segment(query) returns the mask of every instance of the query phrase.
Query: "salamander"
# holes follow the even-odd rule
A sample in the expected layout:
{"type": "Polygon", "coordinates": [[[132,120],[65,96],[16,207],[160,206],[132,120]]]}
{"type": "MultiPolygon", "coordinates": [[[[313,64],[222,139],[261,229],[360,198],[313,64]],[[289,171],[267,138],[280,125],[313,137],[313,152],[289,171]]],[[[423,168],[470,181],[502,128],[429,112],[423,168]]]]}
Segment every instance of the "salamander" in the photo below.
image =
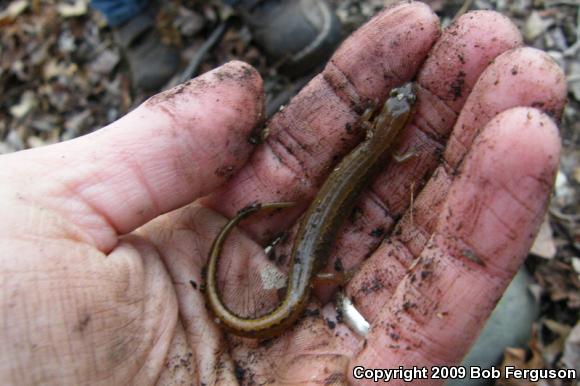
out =
{"type": "Polygon", "coordinates": [[[217,287],[217,266],[222,245],[230,232],[242,219],[259,210],[282,208],[294,205],[289,202],[258,204],[245,208],[226,224],[216,238],[210,250],[206,275],[206,291],[207,303],[215,316],[226,330],[240,336],[255,338],[268,338],[276,336],[287,330],[303,313],[308,302],[315,277],[325,266],[331,250],[332,244],[343,221],[352,212],[356,201],[362,192],[385,165],[391,155],[391,150],[400,133],[409,120],[416,99],[412,82],[393,89],[378,113],[369,109],[361,118],[362,125],[367,127],[366,138],[337,165],[323,184],[305,213],[293,245],[290,270],[285,295],[281,303],[269,313],[255,318],[240,317],[229,310],[222,301],[217,287]]]}

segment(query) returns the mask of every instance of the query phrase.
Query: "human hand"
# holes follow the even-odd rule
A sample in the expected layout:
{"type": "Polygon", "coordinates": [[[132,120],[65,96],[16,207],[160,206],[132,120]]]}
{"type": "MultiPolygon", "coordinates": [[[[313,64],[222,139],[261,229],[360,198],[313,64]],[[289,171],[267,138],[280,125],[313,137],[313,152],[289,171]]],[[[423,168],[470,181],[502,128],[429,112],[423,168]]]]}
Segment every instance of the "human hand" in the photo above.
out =
{"type": "MultiPolygon", "coordinates": [[[[120,120],[91,135],[56,145],[0,157],[2,206],[0,255],[2,259],[1,379],[13,384],[162,384],[295,383],[363,383],[352,378],[352,366],[387,368],[452,364],[459,362],[526,254],[545,209],[558,162],[559,140],[556,126],[543,111],[558,119],[565,100],[564,76],[542,51],[520,48],[521,36],[505,17],[491,12],[469,13],[439,37],[438,20],[424,4],[403,4],[381,14],[345,42],[320,77],[315,78],[269,125],[270,138],[253,153],[247,138],[262,118],[263,104],[260,77],[247,65],[232,63],[154,98],[120,120]],[[233,308],[257,314],[277,298],[250,275],[271,264],[261,253],[261,244],[277,232],[291,227],[336,160],[356,144],[358,112],[366,101],[384,97],[392,87],[416,77],[419,86],[417,111],[396,152],[416,151],[416,156],[402,163],[391,162],[361,198],[357,212],[346,224],[334,247],[330,267],[361,268],[346,289],[372,327],[366,341],[340,323],[333,327],[334,307],[330,303],[301,320],[293,330],[266,343],[224,335],[205,307],[201,275],[212,240],[228,217],[251,202],[296,201],[302,205],[273,216],[254,216],[230,237],[220,265],[226,300],[233,308]]],[[[328,294],[320,289],[319,298],[326,299],[328,294]]],[[[319,307],[314,298],[310,310],[319,307]]]]}

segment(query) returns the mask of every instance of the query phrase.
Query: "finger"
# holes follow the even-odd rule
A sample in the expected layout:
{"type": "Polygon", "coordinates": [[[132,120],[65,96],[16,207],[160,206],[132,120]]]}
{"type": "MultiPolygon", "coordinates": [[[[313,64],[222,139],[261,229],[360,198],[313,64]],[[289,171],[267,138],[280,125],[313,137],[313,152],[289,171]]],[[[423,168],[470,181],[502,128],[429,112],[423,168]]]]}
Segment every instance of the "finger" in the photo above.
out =
{"type": "Polygon", "coordinates": [[[457,121],[456,129],[450,139],[444,155],[451,168],[457,168],[477,134],[478,129],[482,127],[501,111],[518,106],[528,106],[536,108],[546,113],[559,122],[565,103],[567,91],[565,76],[560,68],[549,55],[542,51],[531,48],[519,48],[507,52],[499,57],[486,71],[477,84],[457,121]]]}
{"type": "MultiPolygon", "coordinates": [[[[322,74],[313,79],[291,103],[274,117],[268,126],[270,135],[265,144],[258,149],[244,169],[205,204],[229,217],[241,208],[252,202],[281,201],[295,201],[303,204],[308,202],[333,166],[345,154],[361,139],[357,124],[358,117],[369,100],[383,99],[392,87],[412,78],[420,66],[439,34],[438,19],[426,5],[419,3],[401,4],[380,14],[345,41],[332,58],[322,74]]],[[[300,206],[291,214],[285,213],[271,221],[250,220],[254,233],[265,237],[289,225],[301,210],[300,206]]]]}
{"type": "MultiPolygon", "coordinates": [[[[369,368],[391,368],[413,366],[448,365],[459,363],[528,251],[544,215],[558,163],[560,146],[557,127],[547,115],[530,108],[515,108],[502,113],[488,123],[481,135],[477,138],[449,191],[435,222],[434,232],[417,260],[396,287],[392,297],[378,314],[368,339],[368,344],[351,363],[369,368]]],[[[435,384],[433,379],[424,384],[435,384]]]]}
{"type": "Polygon", "coordinates": [[[117,240],[117,235],[127,233],[159,215],[188,203],[220,186],[246,161],[253,148],[248,140],[252,130],[262,118],[263,98],[261,79],[255,70],[248,65],[234,61],[174,89],[153,97],[129,114],[105,128],[87,136],[57,145],[3,157],[0,172],[15,188],[8,194],[58,213],[78,228],[79,237],[86,239],[105,251],[110,250],[117,240]]]}
{"type": "Polygon", "coordinates": [[[484,71],[469,97],[459,118],[444,154],[443,164],[435,171],[427,184],[413,201],[412,205],[400,222],[397,234],[390,238],[389,243],[381,245],[371,259],[367,260],[351,283],[352,293],[357,305],[369,320],[374,320],[381,305],[389,299],[414,259],[421,253],[435,229],[438,217],[449,191],[452,182],[457,174],[458,160],[462,160],[470,149],[473,139],[485,124],[497,113],[515,106],[541,106],[551,114],[559,115],[565,103],[566,93],[566,85],[564,76],[561,70],[545,53],[529,48],[519,48],[501,55],[484,71]],[[513,65],[522,70],[516,77],[512,73],[513,65]]]}

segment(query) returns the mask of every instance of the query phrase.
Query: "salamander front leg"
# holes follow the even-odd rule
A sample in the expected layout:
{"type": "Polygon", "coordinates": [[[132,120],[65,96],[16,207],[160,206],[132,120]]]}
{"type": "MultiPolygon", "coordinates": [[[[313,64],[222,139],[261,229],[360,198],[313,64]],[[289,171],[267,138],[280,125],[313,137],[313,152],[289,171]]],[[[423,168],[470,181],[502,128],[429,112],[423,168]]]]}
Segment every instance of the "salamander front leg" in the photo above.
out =
{"type": "Polygon", "coordinates": [[[419,154],[419,149],[416,147],[412,147],[412,148],[405,152],[401,154],[395,153],[393,153],[392,157],[397,163],[401,163],[405,162],[419,154]]]}

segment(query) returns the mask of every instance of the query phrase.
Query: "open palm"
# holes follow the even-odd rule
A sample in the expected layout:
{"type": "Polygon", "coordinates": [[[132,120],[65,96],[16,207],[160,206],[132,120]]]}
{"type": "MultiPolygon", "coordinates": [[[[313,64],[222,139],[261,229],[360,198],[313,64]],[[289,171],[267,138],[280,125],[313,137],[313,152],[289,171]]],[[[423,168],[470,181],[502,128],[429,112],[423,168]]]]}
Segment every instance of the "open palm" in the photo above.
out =
{"type": "Polygon", "coordinates": [[[346,40],[323,71],[268,124],[269,138],[255,149],[249,140],[263,117],[263,94],[259,75],[248,65],[232,62],[184,85],[154,97],[122,119],[90,135],[52,146],[0,157],[0,241],[1,304],[0,378],[11,384],[210,384],[256,383],[317,384],[364,383],[353,378],[352,367],[389,368],[454,364],[461,360],[527,252],[546,206],[560,155],[556,123],[565,101],[564,75],[543,52],[521,47],[521,37],[510,21],[495,12],[470,12],[441,34],[436,16],[422,3],[410,3],[386,10],[346,40]],[[263,278],[289,264],[290,242],[278,246],[275,262],[264,257],[261,245],[296,224],[302,211],[337,161],[361,140],[358,118],[367,102],[384,98],[392,88],[414,78],[418,83],[418,102],[413,120],[401,138],[397,154],[414,153],[408,161],[390,163],[361,198],[353,214],[346,220],[333,249],[327,271],[359,269],[345,290],[372,327],[365,340],[337,320],[329,288],[318,288],[304,319],[281,337],[263,342],[225,335],[205,306],[202,273],[211,243],[223,224],[241,208],[253,202],[296,201],[298,207],[249,219],[230,238],[219,267],[225,301],[240,314],[257,315],[277,304],[277,287],[263,278]]]}

